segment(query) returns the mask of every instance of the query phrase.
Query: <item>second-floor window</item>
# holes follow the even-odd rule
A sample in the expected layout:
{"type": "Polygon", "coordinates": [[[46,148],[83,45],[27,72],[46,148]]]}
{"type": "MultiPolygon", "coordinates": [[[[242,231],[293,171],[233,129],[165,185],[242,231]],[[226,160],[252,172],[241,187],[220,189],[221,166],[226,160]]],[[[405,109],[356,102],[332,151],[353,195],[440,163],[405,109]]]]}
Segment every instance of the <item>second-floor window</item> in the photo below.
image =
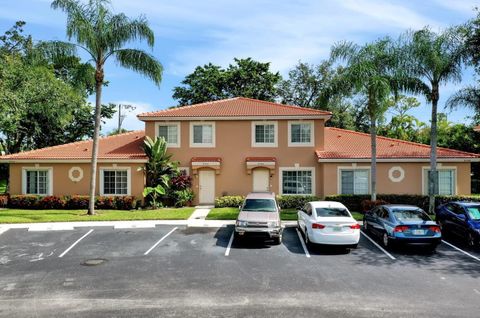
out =
{"type": "Polygon", "coordinates": [[[314,146],[313,135],[313,122],[308,121],[302,122],[289,122],[289,146],[314,146]]]}
{"type": "Polygon", "coordinates": [[[158,123],[156,128],[158,137],[163,137],[167,143],[168,148],[169,147],[180,147],[180,124],[178,123],[158,123]]]}
{"type": "Polygon", "coordinates": [[[252,147],[277,147],[277,122],[252,122],[252,147]]]}
{"type": "Polygon", "coordinates": [[[190,130],[190,136],[191,134],[190,143],[190,147],[215,147],[215,123],[191,123],[190,130]]]}

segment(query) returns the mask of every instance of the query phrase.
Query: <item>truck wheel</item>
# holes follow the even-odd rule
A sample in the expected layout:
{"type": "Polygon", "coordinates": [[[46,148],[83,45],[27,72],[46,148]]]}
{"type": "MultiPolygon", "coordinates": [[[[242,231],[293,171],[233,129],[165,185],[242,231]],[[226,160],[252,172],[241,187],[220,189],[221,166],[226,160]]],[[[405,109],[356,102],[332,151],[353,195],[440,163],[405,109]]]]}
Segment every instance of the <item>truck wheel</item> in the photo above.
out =
{"type": "Polygon", "coordinates": [[[282,242],[282,236],[278,236],[280,237],[275,237],[273,240],[274,245],[280,245],[282,242]]]}

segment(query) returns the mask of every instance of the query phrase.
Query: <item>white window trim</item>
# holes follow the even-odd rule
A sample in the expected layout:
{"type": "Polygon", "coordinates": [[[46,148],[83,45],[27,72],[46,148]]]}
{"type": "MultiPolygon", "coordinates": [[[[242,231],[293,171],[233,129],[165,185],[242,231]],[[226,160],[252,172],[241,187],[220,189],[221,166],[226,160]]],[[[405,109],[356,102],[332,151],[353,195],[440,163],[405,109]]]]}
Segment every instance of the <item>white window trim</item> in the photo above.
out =
{"type": "Polygon", "coordinates": [[[288,147],[313,147],[315,143],[315,140],[314,135],[315,137],[314,121],[310,120],[305,120],[303,121],[289,121],[288,124],[288,147]],[[311,126],[311,132],[310,141],[309,143],[297,142],[292,142],[291,133],[291,126],[294,124],[310,124],[311,126]]]}
{"type": "MultiPolygon", "coordinates": [[[[443,166],[438,165],[436,170],[454,170],[454,188],[453,186],[454,193],[451,195],[457,195],[458,191],[457,190],[458,185],[457,182],[457,167],[455,166],[443,166]]],[[[430,166],[423,166],[422,169],[422,195],[428,195],[428,189],[425,184],[425,179],[426,175],[430,169],[430,166]]]]}
{"type": "Polygon", "coordinates": [[[340,195],[342,194],[342,180],[341,175],[342,171],[347,170],[368,170],[368,194],[371,194],[371,167],[369,166],[358,166],[355,164],[351,165],[353,166],[341,166],[337,167],[337,194],[340,195]]]}
{"type": "Polygon", "coordinates": [[[107,166],[103,166],[105,167],[99,167],[100,189],[100,196],[130,196],[131,194],[131,168],[129,167],[107,166]],[[104,172],[106,171],[127,171],[127,194],[105,194],[104,191],[104,172]]]}
{"type": "Polygon", "coordinates": [[[28,194],[30,195],[49,196],[53,195],[53,167],[43,167],[35,166],[33,167],[22,167],[22,193],[23,195],[27,195],[27,171],[48,171],[48,193],[46,194],[28,194]]]}
{"type": "Polygon", "coordinates": [[[279,193],[282,195],[298,195],[296,194],[284,194],[283,191],[283,171],[311,171],[312,175],[312,193],[308,194],[300,194],[303,195],[316,195],[316,180],[315,167],[304,167],[298,166],[300,167],[279,167],[279,193]]]}
{"type": "Polygon", "coordinates": [[[176,126],[177,128],[177,143],[167,143],[167,147],[174,148],[180,148],[181,146],[181,126],[180,122],[156,122],[155,125],[155,135],[158,139],[159,135],[159,127],[162,126],[176,126]]]}
{"type": "Polygon", "coordinates": [[[278,122],[276,121],[252,121],[251,124],[251,146],[254,147],[266,147],[264,148],[271,147],[278,147],[278,122]],[[272,143],[257,143],[255,137],[256,139],[256,126],[258,125],[274,125],[274,142],[272,143]]]}
{"type": "Polygon", "coordinates": [[[193,148],[214,148],[216,143],[216,135],[215,122],[200,122],[196,121],[198,122],[190,122],[190,147],[193,148]],[[193,127],[196,125],[212,125],[212,143],[194,143],[194,131],[193,127]]]}

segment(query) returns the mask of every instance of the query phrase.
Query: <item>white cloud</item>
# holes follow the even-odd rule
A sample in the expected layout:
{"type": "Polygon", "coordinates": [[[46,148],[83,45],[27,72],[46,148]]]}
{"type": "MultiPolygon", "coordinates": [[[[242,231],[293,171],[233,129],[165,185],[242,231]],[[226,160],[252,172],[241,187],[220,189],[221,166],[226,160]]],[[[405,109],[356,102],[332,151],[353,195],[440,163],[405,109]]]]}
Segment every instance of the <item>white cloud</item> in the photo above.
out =
{"type": "MultiPolygon", "coordinates": [[[[122,100],[111,102],[115,104],[131,105],[136,108],[132,111],[128,111],[126,116],[122,124],[122,128],[129,130],[144,130],[144,122],[140,121],[136,116],[141,113],[153,111],[154,107],[152,105],[145,103],[122,100]]],[[[102,127],[102,133],[106,134],[118,128],[118,111],[113,118],[106,120],[104,125],[102,127]]]]}

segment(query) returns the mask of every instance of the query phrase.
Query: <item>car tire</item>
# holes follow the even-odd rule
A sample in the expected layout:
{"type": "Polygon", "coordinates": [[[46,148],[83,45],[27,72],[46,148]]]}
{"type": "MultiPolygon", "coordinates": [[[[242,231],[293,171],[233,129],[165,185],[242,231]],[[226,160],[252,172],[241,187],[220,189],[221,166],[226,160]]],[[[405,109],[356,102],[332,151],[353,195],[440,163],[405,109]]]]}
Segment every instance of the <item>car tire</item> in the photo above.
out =
{"type": "Polygon", "coordinates": [[[349,249],[356,249],[358,247],[358,243],[356,244],[351,245],[350,244],[349,249]]]}
{"type": "Polygon", "coordinates": [[[276,245],[280,245],[282,242],[282,237],[281,235],[278,237],[273,238],[273,244],[276,245]]]}
{"type": "Polygon", "coordinates": [[[308,235],[308,231],[305,231],[304,239],[306,247],[308,248],[312,247],[312,243],[309,238],[308,235]]]}
{"type": "Polygon", "coordinates": [[[241,236],[236,232],[234,232],[234,240],[239,240],[243,239],[243,236],[241,236]]]}
{"type": "Polygon", "coordinates": [[[390,238],[389,238],[387,233],[385,232],[382,237],[382,244],[384,248],[389,248],[391,246],[391,242],[390,238]]]}
{"type": "Polygon", "coordinates": [[[363,228],[366,233],[369,233],[369,229],[366,221],[364,218],[363,223],[363,228]]]}

